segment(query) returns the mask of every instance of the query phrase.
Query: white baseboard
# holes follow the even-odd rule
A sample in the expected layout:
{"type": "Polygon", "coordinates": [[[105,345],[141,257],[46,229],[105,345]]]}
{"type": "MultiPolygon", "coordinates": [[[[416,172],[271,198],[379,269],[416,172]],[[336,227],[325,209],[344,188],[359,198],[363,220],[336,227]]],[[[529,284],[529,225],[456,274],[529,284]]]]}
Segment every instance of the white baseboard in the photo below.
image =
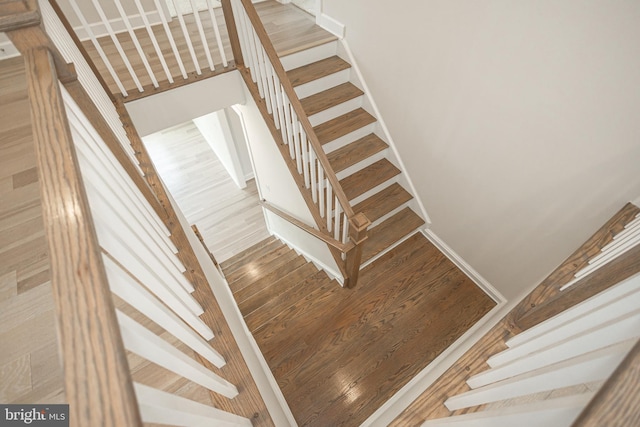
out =
{"type": "Polygon", "coordinates": [[[640,195],[639,197],[632,201],[631,204],[632,202],[635,206],[640,207],[640,195]]]}
{"type": "Polygon", "coordinates": [[[20,56],[20,53],[10,41],[2,41],[4,42],[0,42],[0,60],[2,60],[20,56]]]}
{"type": "MultiPolygon", "coordinates": [[[[89,24],[92,32],[97,37],[101,37],[109,35],[105,25],[101,22],[97,22],[89,24]]],[[[126,27],[123,20],[120,18],[115,19],[110,19],[109,22],[114,32],[118,33],[126,31],[126,27]]],[[[141,15],[136,14],[128,16],[130,24],[134,29],[145,28],[141,15]]],[[[161,24],[160,14],[156,11],[150,11],[146,15],[150,25],[161,24]]],[[[74,30],[81,41],[87,40],[90,38],[86,30],[81,26],[74,27],[74,30]]]]}
{"type": "Polygon", "coordinates": [[[323,13],[318,13],[316,17],[316,24],[333,34],[340,38],[343,38],[345,34],[345,26],[341,23],[329,16],[323,13]]]}

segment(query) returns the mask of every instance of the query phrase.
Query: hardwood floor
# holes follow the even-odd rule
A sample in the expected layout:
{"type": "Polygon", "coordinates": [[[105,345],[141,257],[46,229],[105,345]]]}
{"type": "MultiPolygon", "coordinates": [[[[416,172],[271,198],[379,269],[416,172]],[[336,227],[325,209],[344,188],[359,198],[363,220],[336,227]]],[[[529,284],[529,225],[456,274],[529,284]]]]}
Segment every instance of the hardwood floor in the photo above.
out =
{"type": "Polygon", "coordinates": [[[35,403],[64,403],[62,372],[58,357],[58,347],[47,250],[42,219],[40,196],[24,71],[23,57],[0,61],[0,403],[30,402],[35,403]]]}
{"type": "MultiPolygon", "coordinates": [[[[316,25],[313,17],[293,5],[284,5],[273,0],[254,4],[278,54],[283,56],[337,39],[336,37],[316,25]]],[[[134,98],[139,93],[133,79],[112,40],[107,36],[98,39],[100,44],[127,92],[134,98]]],[[[117,35],[123,49],[143,87],[152,88],[152,81],[141,59],[129,34],[125,32],[117,35]]],[[[146,29],[138,29],[135,33],[149,62],[151,69],[163,88],[169,88],[168,81],[146,29]]],[[[176,59],[173,53],[166,33],[161,25],[153,26],[153,32],[164,55],[169,69],[178,85],[183,78],[176,59]]],[[[186,40],[177,18],[168,23],[186,71],[194,79],[196,70],[189,51],[186,40]]],[[[216,74],[209,71],[206,55],[197,28],[193,14],[185,15],[185,22],[196,53],[197,60],[203,72],[199,78],[216,74]]],[[[200,16],[217,73],[225,71],[220,53],[213,34],[213,27],[208,11],[201,11],[200,16]]],[[[92,42],[88,39],[83,44],[113,93],[121,92],[112,78],[92,42]]],[[[222,9],[215,9],[225,54],[228,60],[233,59],[222,9]]],[[[232,66],[225,69],[231,71],[232,66]]]]}
{"type": "Polygon", "coordinates": [[[247,181],[247,188],[241,190],[235,184],[200,133],[192,121],[142,138],[157,169],[165,184],[191,224],[196,224],[207,246],[219,263],[269,237],[262,209],[258,204],[259,200],[255,180],[247,181]]]}
{"type": "Polygon", "coordinates": [[[344,289],[321,272],[308,266],[293,254],[285,261],[289,249],[272,238],[225,262],[222,266],[244,317],[267,361],[299,425],[304,426],[357,426],[491,309],[496,304],[441,253],[419,232],[374,262],[363,270],[358,285],[353,289],[344,289]]]}

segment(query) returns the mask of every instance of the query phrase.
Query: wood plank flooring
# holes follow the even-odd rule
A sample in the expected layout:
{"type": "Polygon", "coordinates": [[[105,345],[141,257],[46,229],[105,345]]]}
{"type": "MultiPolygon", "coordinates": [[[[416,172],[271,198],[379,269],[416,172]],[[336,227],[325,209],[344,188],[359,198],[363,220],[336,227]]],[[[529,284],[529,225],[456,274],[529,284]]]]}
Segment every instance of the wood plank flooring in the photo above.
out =
{"type": "MultiPolygon", "coordinates": [[[[281,57],[336,39],[336,37],[316,25],[313,17],[292,5],[285,5],[272,0],[254,4],[259,14],[276,50],[281,57]]],[[[216,71],[210,72],[203,44],[200,38],[193,14],[185,15],[185,22],[203,75],[196,77],[196,69],[190,55],[185,37],[180,27],[179,20],[175,19],[169,23],[171,33],[190,79],[202,78],[234,69],[233,65],[224,69],[221,55],[214,36],[212,23],[208,11],[201,11],[200,15],[216,71]]],[[[179,85],[183,79],[176,59],[173,53],[166,33],[161,25],[153,26],[153,32],[163,53],[170,71],[176,83],[170,86],[146,29],[136,29],[135,33],[150,64],[153,73],[164,89],[179,85]]],[[[111,39],[107,36],[99,39],[100,44],[122,83],[133,99],[139,94],[133,79],[111,39]]],[[[152,81],[128,33],[124,32],[117,36],[129,61],[142,86],[155,92],[152,88],[152,81]]],[[[114,80],[90,40],[82,43],[113,93],[121,93],[114,80]]],[[[222,9],[216,8],[216,20],[219,25],[224,52],[228,61],[233,59],[222,9]]]]}
{"type": "Polygon", "coordinates": [[[403,243],[374,262],[363,270],[358,285],[353,289],[344,289],[315,268],[306,267],[297,260],[275,264],[265,260],[280,258],[272,254],[287,249],[272,238],[221,264],[243,314],[300,426],[357,426],[492,308],[496,304],[459,270],[420,233],[416,233],[403,243]],[[266,275],[237,275],[239,269],[252,270],[260,268],[266,275]],[[261,278],[271,276],[271,282],[261,278]]]}
{"type": "Polygon", "coordinates": [[[27,97],[23,57],[0,61],[0,403],[65,403],[61,365],[59,361],[53,298],[50,281],[49,264],[42,220],[41,203],[30,119],[29,101],[27,97]]]}
{"type": "Polygon", "coordinates": [[[159,173],[170,192],[191,224],[196,224],[207,246],[219,263],[270,236],[266,227],[262,208],[258,205],[259,200],[255,180],[247,181],[247,188],[241,190],[237,187],[194,124],[190,122],[142,138],[159,173]]]}

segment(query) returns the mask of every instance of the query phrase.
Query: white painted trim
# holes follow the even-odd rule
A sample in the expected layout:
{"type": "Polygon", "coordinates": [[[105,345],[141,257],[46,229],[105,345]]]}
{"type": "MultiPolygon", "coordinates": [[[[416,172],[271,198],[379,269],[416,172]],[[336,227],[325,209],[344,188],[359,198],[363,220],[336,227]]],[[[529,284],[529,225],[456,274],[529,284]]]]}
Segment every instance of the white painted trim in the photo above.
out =
{"type": "MultiPolygon", "coordinates": [[[[101,22],[96,22],[88,24],[96,37],[101,37],[109,35],[105,24],[101,22]]],[[[127,29],[122,18],[116,18],[108,20],[115,33],[125,32],[127,29]]],[[[134,30],[146,27],[140,14],[127,15],[131,25],[134,30]]],[[[150,24],[151,25],[161,24],[161,19],[159,14],[156,10],[145,13],[150,24]]],[[[73,28],[80,40],[83,41],[89,40],[90,38],[86,31],[81,25],[73,28]]]]}
{"type": "Polygon", "coordinates": [[[432,243],[444,254],[461,270],[470,278],[486,293],[498,304],[502,304],[507,301],[505,297],[461,257],[430,229],[425,229],[423,232],[427,239],[432,243]]]}
{"type": "Polygon", "coordinates": [[[333,34],[343,40],[345,33],[345,25],[341,23],[333,18],[319,11],[316,16],[316,24],[329,32],[333,34]]]}
{"type": "Polygon", "coordinates": [[[409,187],[409,191],[418,205],[423,218],[429,227],[432,222],[421,200],[402,160],[392,137],[373,98],[372,94],[366,83],[364,78],[358,66],[354,56],[348,45],[347,41],[343,37],[340,41],[345,52],[348,57],[351,68],[362,86],[361,88],[365,93],[365,95],[370,103],[373,110],[373,114],[376,118],[381,130],[383,131],[386,141],[393,152],[397,162],[396,166],[400,168],[409,187]]]}
{"type": "Polygon", "coordinates": [[[633,204],[638,207],[640,207],[640,196],[637,197],[637,198],[630,202],[633,204]]]}
{"type": "Polygon", "coordinates": [[[390,423],[456,362],[475,344],[512,310],[519,301],[515,301],[511,303],[500,303],[468,330],[457,340],[437,357],[367,419],[360,427],[386,427],[390,423]]]}
{"type": "Polygon", "coordinates": [[[171,204],[175,209],[182,227],[185,232],[215,296],[234,336],[260,393],[275,424],[279,426],[297,426],[295,419],[270,369],[247,327],[240,311],[234,299],[228,284],[213,263],[208,254],[194,233],[175,201],[169,195],[171,204]]]}
{"type": "Polygon", "coordinates": [[[0,42],[0,60],[3,60],[15,57],[20,56],[20,53],[11,42],[7,40],[8,41],[4,41],[0,42]]]}
{"type": "Polygon", "coordinates": [[[339,282],[342,287],[344,280],[341,273],[335,269],[326,265],[325,263],[319,260],[315,256],[309,255],[307,251],[303,250],[298,246],[292,243],[287,239],[276,232],[270,229],[269,230],[270,233],[275,236],[297,252],[299,254],[303,256],[306,260],[311,262],[314,264],[320,269],[324,271],[333,279],[339,282]]]}

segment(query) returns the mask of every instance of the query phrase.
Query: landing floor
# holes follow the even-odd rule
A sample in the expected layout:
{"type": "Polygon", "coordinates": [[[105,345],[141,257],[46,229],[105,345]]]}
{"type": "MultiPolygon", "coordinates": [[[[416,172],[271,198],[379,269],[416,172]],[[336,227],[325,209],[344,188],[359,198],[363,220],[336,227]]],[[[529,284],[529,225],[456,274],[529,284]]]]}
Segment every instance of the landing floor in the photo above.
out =
{"type": "MultiPolygon", "coordinates": [[[[294,299],[291,293],[276,293],[264,306],[280,308],[270,313],[271,320],[252,328],[252,332],[270,367],[297,421],[300,426],[358,426],[417,374],[494,307],[495,303],[419,232],[364,269],[355,289],[342,289],[337,284],[320,286],[314,281],[301,283],[307,290],[294,299]]],[[[252,261],[263,270],[267,267],[258,260],[252,261]]],[[[247,312],[250,305],[241,305],[247,312]]],[[[244,265],[244,269],[251,269],[251,265],[244,265]]]]}

